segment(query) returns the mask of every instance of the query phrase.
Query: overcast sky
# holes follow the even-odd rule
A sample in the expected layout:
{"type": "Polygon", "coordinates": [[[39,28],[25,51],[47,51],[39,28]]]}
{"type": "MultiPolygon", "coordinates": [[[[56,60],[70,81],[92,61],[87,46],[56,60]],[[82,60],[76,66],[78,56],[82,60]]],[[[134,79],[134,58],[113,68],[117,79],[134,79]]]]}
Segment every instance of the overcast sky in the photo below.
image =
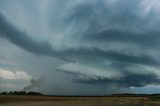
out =
{"type": "Polygon", "coordinates": [[[123,93],[127,92],[136,93],[153,93],[160,92],[160,13],[160,0],[0,0],[0,91],[21,90],[37,91],[55,95],[104,95],[114,93],[123,93]]]}

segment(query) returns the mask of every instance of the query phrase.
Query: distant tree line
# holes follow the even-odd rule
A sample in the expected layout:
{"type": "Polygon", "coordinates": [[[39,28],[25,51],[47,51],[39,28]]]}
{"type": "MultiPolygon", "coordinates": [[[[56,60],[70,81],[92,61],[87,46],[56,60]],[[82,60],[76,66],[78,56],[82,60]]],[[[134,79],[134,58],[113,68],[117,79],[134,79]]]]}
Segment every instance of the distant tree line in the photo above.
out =
{"type": "MultiPolygon", "coordinates": [[[[115,94],[109,95],[95,96],[92,97],[149,97],[154,100],[160,100],[160,94],[156,93],[158,94],[142,94],[128,93],[124,93],[120,94],[115,94]]],[[[31,92],[21,91],[8,91],[10,92],[4,91],[6,92],[1,92],[0,95],[28,95],[43,96],[60,96],[58,95],[46,95],[39,92],[33,92],[29,91],[31,92]]],[[[87,97],[89,96],[76,95],[79,97],[87,97]]],[[[67,95],[63,95],[61,96],[65,96],[67,95]]]]}
{"type": "Polygon", "coordinates": [[[44,94],[37,92],[32,92],[18,91],[10,91],[8,92],[1,92],[0,95],[34,95],[43,96],[44,94]]]}
{"type": "Polygon", "coordinates": [[[113,94],[109,96],[118,97],[139,97],[152,96],[160,96],[160,94],[142,94],[128,93],[124,93],[120,94],[113,94]]]}

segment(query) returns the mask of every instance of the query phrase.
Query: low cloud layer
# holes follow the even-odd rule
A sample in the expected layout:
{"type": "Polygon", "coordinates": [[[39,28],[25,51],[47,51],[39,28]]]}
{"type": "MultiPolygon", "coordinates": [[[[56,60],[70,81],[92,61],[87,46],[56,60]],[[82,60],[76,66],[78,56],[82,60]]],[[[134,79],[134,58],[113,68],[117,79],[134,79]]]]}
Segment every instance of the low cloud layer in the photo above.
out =
{"type": "Polygon", "coordinates": [[[0,9],[0,37],[22,49],[27,52],[39,57],[48,56],[62,61],[52,71],[66,73],[74,77],[71,83],[92,85],[103,84],[115,85],[119,87],[141,87],[153,84],[159,84],[160,78],[160,60],[159,62],[160,56],[159,54],[160,50],[160,33],[159,24],[160,20],[159,15],[160,11],[159,10],[160,2],[156,0],[151,1],[147,0],[136,0],[132,1],[128,0],[94,0],[90,1],[82,0],[69,1],[57,0],[48,0],[44,1],[42,0],[38,3],[31,0],[26,1],[22,0],[16,0],[16,2],[5,0],[1,0],[0,9]]]}
{"type": "Polygon", "coordinates": [[[122,77],[124,75],[118,71],[115,70],[111,68],[109,69],[98,69],[95,67],[91,67],[89,66],[76,63],[68,63],[70,64],[65,64],[59,67],[58,70],[70,73],[77,75],[78,75],[79,79],[89,80],[91,79],[95,80],[102,79],[118,79],[122,77]]]}

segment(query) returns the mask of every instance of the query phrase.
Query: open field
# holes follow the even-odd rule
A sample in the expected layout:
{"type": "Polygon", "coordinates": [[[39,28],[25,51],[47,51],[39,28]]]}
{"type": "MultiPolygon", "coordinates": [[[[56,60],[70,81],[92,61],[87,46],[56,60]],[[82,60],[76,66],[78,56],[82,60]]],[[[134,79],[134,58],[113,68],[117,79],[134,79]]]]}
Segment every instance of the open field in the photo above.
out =
{"type": "Polygon", "coordinates": [[[45,96],[0,96],[0,106],[160,106],[160,102],[156,101],[156,102],[151,100],[147,97],[63,97],[45,96]]]}

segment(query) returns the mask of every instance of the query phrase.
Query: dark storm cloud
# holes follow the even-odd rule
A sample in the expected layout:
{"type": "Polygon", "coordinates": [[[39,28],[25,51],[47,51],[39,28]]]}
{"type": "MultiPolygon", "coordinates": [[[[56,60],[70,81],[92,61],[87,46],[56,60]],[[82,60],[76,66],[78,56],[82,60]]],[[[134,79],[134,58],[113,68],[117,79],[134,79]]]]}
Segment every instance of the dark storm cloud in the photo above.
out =
{"type": "Polygon", "coordinates": [[[43,55],[52,56],[64,60],[65,63],[69,62],[72,63],[79,63],[76,68],[71,69],[76,64],[64,65],[62,69],[60,65],[58,70],[69,73],[75,76],[81,76],[82,78],[78,80],[75,79],[75,81],[80,83],[101,84],[107,83],[112,84],[112,83],[118,85],[122,87],[139,86],[143,86],[154,83],[158,83],[160,74],[158,69],[159,61],[159,55],[153,55],[159,52],[160,31],[158,29],[158,25],[157,23],[159,20],[154,11],[152,10],[148,12],[143,16],[143,12],[140,8],[140,0],[129,1],[131,0],[119,0],[112,4],[108,4],[111,0],[108,1],[104,0],[101,1],[96,0],[87,2],[82,1],[72,6],[73,4],[69,2],[59,2],[51,1],[48,3],[49,7],[49,12],[52,12],[47,14],[50,17],[47,20],[47,28],[59,34],[55,35],[51,33],[44,35],[48,37],[49,41],[47,42],[39,41],[37,40],[26,32],[21,30],[12,23],[2,14],[0,14],[0,36],[4,38],[13,43],[21,48],[38,56],[43,55]],[[123,74],[123,77],[119,77],[115,79],[103,74],[110,74],[114,76],[112,70],[107,70],[106,67],[116,70],[115,72],[116,76],[123,74]],[[58,44],[62,44],[66,47],[63,47],[58,50],[54,48],[56,43],[54,37],[60,36],[60,40],[58,40],[57,48],[62,47],[58,45],[58,44]],[[136,69],[138,65],[147,66],[152,69],[141,68],[142,73],[137,72],[136,69]],[[130,48],[131,46],[135,46],[134,50],[130,48]],[[95,72],[89,73],[95,68],[95,72]],[[104,64],[107,59],[108,63],[104,64]],[[75,71],[78,66],[79,70],[75,71]],[[87,80],[83,76],[87,76],[87,80]],[[109,44],[110,41],[113,44],[109,44]],[[132,71],[135,71],[134,75],[132,71]],[[125,44],[122,46],[118,45],[125,44]],[[84,69],[86,68],[91,70],[84,69]]]}
{"type": "Polygon", "coordinates": [[[77,61],[82,59],[87,61],[88,58],[90,61],[94,61],[97,60],[101,61],[106,60],[104,59],[110,60],[114,62],[115,61],[122,63],[131,63],[131,64],[133,63],[138,64],[151,65],[156,66],[160,64],[159,61],[158,61],[151,56],[149,55],[144,55],[136,56],[132,54],[126,54],[121,52],[113,51],[105,51],[100,49],[94,48],[81,48],[77,49],[74,49],[63,51],[62,55],[60,52],[61,56],[68,57],[72,60],[72,57],[74,57],[77,61]]]}
{"type": "Polygon", "coordinates": [[[47,54],[45,55],[52,53],[52,47],[46,42],[37,42],[30,37],[29,38],[28,34],[22,31],[17,29],[15,26],[8,22],[5,16],[1,13],[0,14],[0,32],[1,32],[0,36],[5,38],[11,42],[24,49],[35,54],[39,55],[43,55],[47,54]]]}
{"type": "Polygon", "coordinates": [[[160,80],[160,79],[157,78],[156,75],[149,74],[147,75],[131,74],[128,74],[127,76],[121,79],[116,80],[116,79],[111,80],[107,79],[98,78],[97,80],[93,79],[85,80],[79,79],[74,81],[76,82],[88,84],[94,84],[92,85],[96,84],[97,85],[102,84],[106,84],[111,85],[109,84],[114,84],[120,87],[128,87],[126,88],[131,87],[141,87],[145,86],[149,84],[159,84],[160,80]]]}
{"type": "Polygon", "coordinates": [[[105,56],[109,58],[107,59],[110,59],[116,61],[130,63],[144,64],[149,65],[159,65],[159,62],[155,60],[155,59],[150,56],[144,55],[139,56],[135,56],[131,54],[128,55],[128,54],[121,53],[112,51],[107,51],[109,52],[104,53],[104,58],[105,56]]]}
{"type": "Polygon", "coordinates": [[[86,35],[86,38],[90,40],[96,40],[109,42],[108,41],[120,42],[125,43],[131,43],[141,46],[143,46],[143,48],[150,47],[159,47],[160,43],[159,44],[160,40],[159,41],[160,37],[160,32],[158,31],[138,32],[130,30],[132,31],[121,31],[117,29],[109,29],[111,30],[107,30],[99,32],[94,32],[89,35],[86,35]]]}
{"type": "MultiPolygon", "coordinates": [[[[156,65],[160,63],[152,58],[153,57],[143,55],[138,57],[137,56],[122,54],[124,53],[120,53],[113,51],[105,51],[95,48],[87,48],[69,49],[65,50],[61,52],[55,51],[49,43],[45,42],[37,42],[27,35],[27,33],[21,31],[16,28],[6,20],[6,19],[1,13],[0,18],[0,23],[1,37],[3,37],[7,39],[20,47],[34,54],[39,55],[48,55],[62,57],[66,57],[70,58],[74,57],[79,59],[82,58],[87,58],[91,59],[96,58],[101,58],[108,59],[125,62],[134,63],[149,64],[156,65]]],[[[114,34],[110,35],[111,39],[109,40],[114,40],[118,39],[118,37],[116,37],[114,33],[117,33],[113,31],[112,33],[114,34]]],[[[126,39],[128,41],[132,39],[126,35],[125,36],[124,38],[119,37],[120,40],[124,40],[126,39]]],[[[138,37],[137,35],[137,39],[138,41],[138,37]]],[[[103,37],[102,39],[104,39],[103,37]]]]}
{"type": "MultiPolygon", "coordinates": [[[[71,16],[71,19],[75,19],[77,23],[86,22],[88,22],[88,29],[84,32],[82,36],[82,40],[85,40],[89,42],[99,43],[102,42],[106,43],[106,48],[108,47],[107,42],[114,42],[114,44],[108,46],[112,46],[119,45],[119,43],[122,43],[126,45],[125,47],[129,47],[133,45],[137,46],[136,50],[143,50],[141,51],[148,49],[152,50],[156,52],[157,50],[153,48],[158,48],[159,50],[160,33],[158,29],[156,24],[152,23],[156,16],[152,10],[145,17],[141,16],[141,14],[139,11],[139,7],[140,1],[136,0],[132,2],[125,0],[123,2],[119,1],[116,5],[115,7],[119,7],[118,9],[113,7],[110,8],[105,6],[105,4],[98,2],[101,4],[95,5],[81,5],[76,8],[71,16]],[[155,27],[149,27],[151,23],[155,27]],[[126,5],[124,7],[124,4],[128,4],[126,5]],[[87,12],[86,10],[87,7],[87,12]]],[[[88,58],[91,60],[93,60],[97,58],[100,59],[97,63],[97,64],[106,59],[112,62],[112,66],[108,67],[113,67],[122,72],[124,67],[129,66],[133,64],[148,65],[155,66],[155,67],[159,65],[159,61],[152,57],[154,55],[142,52],[141,52],[139,56],[135,56],[132,52],[133,50],[129,49],[125,49],[126,51],[124,51],[117,52],[117,50],[107,51],[102,50],[95,48],[90,49],[89,47],[90,50],[85,51],[85,49],[78,49],[72,56],[84,58],[88,58]],[[127,54],[126,53],[124,53],[128,51],[131,51],[129,52],[131,53],[127,54]]],[[[144,85],[155,83],[159,83],[159,79],[157,77],[157,73],[156,75],[153,71],[153,75],[146,75],[132,74],[130,73],[125,75],[127,76],[122,79],[116,80],[100,79],[102,78],[92,80],[92,79],[88,80],[84,79],[78,81],[84,83],[89,83],[94,84],[95,82],[98,83],[115,83],[125,87],[134,86],[146,86],[144,85]]],[[[77,72],[67,71],[72,74],[77,74],[77,72]]],[[[131,68],[135,68],[137,67],[133,67],[131,68]]]]}

